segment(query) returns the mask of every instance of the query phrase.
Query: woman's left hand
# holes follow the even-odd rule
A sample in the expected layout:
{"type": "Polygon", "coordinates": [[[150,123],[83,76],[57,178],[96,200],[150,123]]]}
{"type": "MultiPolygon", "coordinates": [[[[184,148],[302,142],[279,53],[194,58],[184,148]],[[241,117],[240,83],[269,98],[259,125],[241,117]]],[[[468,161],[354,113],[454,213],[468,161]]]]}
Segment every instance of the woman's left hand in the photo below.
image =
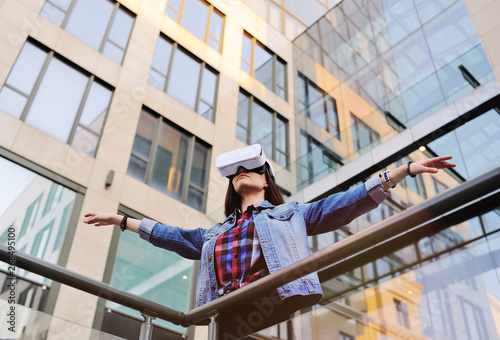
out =
{"type": "Polygon", "coordinates": [[[457,165],[446,161],[452,159],[452,156],[442,156],[411,163],[409,169],[411,173],[415,175],[423,173],[437,173],[439,169],[447,168],[451,168],[457,165]]]}

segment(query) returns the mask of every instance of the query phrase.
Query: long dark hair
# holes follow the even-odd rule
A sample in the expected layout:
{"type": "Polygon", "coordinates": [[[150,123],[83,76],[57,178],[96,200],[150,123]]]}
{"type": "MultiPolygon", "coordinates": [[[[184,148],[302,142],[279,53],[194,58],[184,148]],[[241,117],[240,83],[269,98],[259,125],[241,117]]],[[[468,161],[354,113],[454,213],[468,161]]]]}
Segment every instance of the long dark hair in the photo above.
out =
{"type": "MultiPolygon", "coordinates": [[[[285,203],[285,202],[274,180],[270,174],[267,165],[265,171],[266,180],[268,185],[265,189],[265,200],[276,206],[285,203]]],[[[224,212],[226,217],[233,213],[236,208],[241,209],[241,197],[235,190],[231,180],[227,189],[225,200],[225,210],[224,212]]]]}

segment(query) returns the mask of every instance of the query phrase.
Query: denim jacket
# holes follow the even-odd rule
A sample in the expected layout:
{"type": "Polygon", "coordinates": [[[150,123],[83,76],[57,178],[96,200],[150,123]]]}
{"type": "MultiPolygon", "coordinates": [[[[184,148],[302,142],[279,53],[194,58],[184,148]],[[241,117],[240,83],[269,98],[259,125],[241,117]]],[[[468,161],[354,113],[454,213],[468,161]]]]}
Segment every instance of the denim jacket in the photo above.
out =
{"type": "MultiPolygon", "coordinates": [[[[311,254],[308,242],[307,236],[329,232],[349,223],[355,218],[377,207],[389,194],[383,190],[379,177],[373,177],[363,184],[344,192],[334,194],[316,202],[304,204],[296,202],[291,202],[276,206],[266,201],[259,205],[254,213],[254,221],[262,250],[263,256],[271,274],[311,254]]],[[[222,222],[208,229],[199,228],[195,229],[186,229],[165,225],[149,219],[142,219],[139,229],[139,236],[154,245],[174,252],[186,258],[200,261],[200,266],[197,284],[197,294],[196,305],[199,306],[218,298],[217,281],[215,268],[214,249],[216,240],[219,235],[234,227],[237,221],[234,212],[222,222]]],[[[281,299],[285,299],[297,295],[303,295],[322,294],[321,285],[316,272],[281,286],[277,290],[281,299]]]]}

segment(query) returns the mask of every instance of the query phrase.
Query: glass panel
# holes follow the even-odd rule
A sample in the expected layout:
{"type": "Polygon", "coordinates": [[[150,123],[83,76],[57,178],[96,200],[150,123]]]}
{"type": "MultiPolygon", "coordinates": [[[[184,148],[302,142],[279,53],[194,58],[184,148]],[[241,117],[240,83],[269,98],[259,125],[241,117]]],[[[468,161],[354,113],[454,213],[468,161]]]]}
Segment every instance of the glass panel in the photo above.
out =
{"type": "Polygon", "coordinates": [[[111,1],[93,0],[78,0],[73,9],[69,20],[65,28],[65,30],[95,49],[99,50],[102,42],[112,14],[114,5],[111,1]],[[88,19],[92,17],[92,21],[88,19]]]}
{"type": "MultiPolygon", "coordinates": [[[[63,238],[68,227],[67,213],[73,209],[76,197],[76,193],[56,183],[0,156],[0,187],[4,193],[8,191],[9,195],[0,195],[0,235],[3,235],[9,226],[13,226],[12,234],[7,233],[7,241],[11,238],[15,243],[16,248],[34,256],[37,256],[51,263],[58,263],[62,245],[56,241],[60,233],[63,238]],[[53,191],[61,193],[49,204],[51,187],[53,191]],[[46,207],[45,214],[43,207],[46,207]]],[[[15,274],[42,284],[49,284],[50,280],[22,269],[16,268],[15,274]]],[[[6,263],[0,261],[0,269],[8,272],[6,263]]]]}
{"type": "Polygon", "coordinates": [[[208,161],[209,149],[196,141],[195,145],[191,171],[190,182],[195,185],[201,188],[205,188],[208,168],[208,161]]]}
{"type": "Polygon", "coordinates": [[[248,143],[248,130],[243,128],[239,125],[237,125],[236,136],[238,139],[246,143],[248,143]]]}
{"type": "Polygon", "coordinates": [[[500,117],[496,111],[491,110],[454,130],[454,131],[430,143],[429,146],[433,151],[442,154],[452,154],[457,165],[456,170],[467,179],[480,174],[496,166],[500,165],[500,140],[498,136],[500,133],[500,117]]]}
{"type": "Polygon", "coordinates": [[[254,102],[252,108],[252,113],[251,132],[250,143],[252,144],[257,143],[261,144],[267,157],[273,158],[273,114],[261,105],[255,101],[254,102]]]}
{"type": "Polygon", "coordinates": [[[436,0],[432,1],[420,0],[414,0],[416,8],[420,17],[422,23],[425,23],[434,17],[440,14],[448,7],[458,0],[436,0]]]}
{"type": "Polygon", "coordinates": [[[421,31],[419,31],[409,37],[396,47],[383,56],[389,65],[394,65],[394,71],[399,81],[401,91],[405,91],[434,72],[432,61],[425,39],[421,31]]]}
{"type": "Polygon", "coordinates": [[[215,104],[215,97],[217,81],[217,74],[206,68],[203,71],[203,79],[200,91],[200,98],[207,104],[211,107],[205,107],[200,110],[202,102],[199,103],[199,108],[198,112],[202,115],[204,115],[207,119],[212,120],[212,115],[207,115],[206,112],[212,108],[215,104]]]}
{"type": "MultiPolygon", "coordinates": [[[[144,182],[146,178],[146,174],[147,168],[148,163],[145,162],[136,157],[131,155],[128,166],[127,173],[131,176],[144,182]]],[[[137,135],[136,138],[137,140],[137,135]]]]}
{"type": "Polygon", "coordinates": [[[91,86],[89,93],[84,106],[80,120],[80,124],[87,126],[98,134],[101,132],[106,116],[109,106],[111,98],[112,92],[108,89],[98,83],[94,81],[91,86]]]}
{"type": "Polygon", "coordinates": [[[273,90],[273,76],[274,72],[273,61],[273,56],[268,52],[259,44],[259,43],[255,44],[254,67],[254,75],[256,79],[267,87],[271,90],[273,90]]]}
{"type": "Polygon", "coordinates": [[[405,1],[394,3],[388,1],[384,1],[381,9],[385,13],[384,18],[386,19],[387,31],[392,47],[393,46],[419,28],[420,24],[412,1],[405,1]]]}
{"type": "Polygon", "coordinates": [[[158,89],[162,91],[165,91],[166,81],[166,77],[157,72],[152,68],[151,67],[150,73],[148,79],[148,83],[154,86],[158,89]]]}
{"type": "MultiPolygon", "coordinates": [[[[121,232],[110,284],[113,286],[156,302],[174,309],[186,312],[189,310],[190,295],[192,290],[193,274],[193,262],[183,258],[172,252],[166,251],[140,239],[135,233],[121,232]],[[140,276],[141,280],[137,280],[140,276]]],[[[108,302],[107,306],[128,315],[133,315],[142,320],[139,312],[108,302]]],[[[159,325],[186,334],[186,329],[161,320],[155,320],[159,325]]]]}
{"type": "Polygon", "coordinates": [[[498,207],[497,209],[490,212],[482,216],[482,219],[486,233],[489,233],[499,229],[500,227],[500,210],[498,207]]]}
{"type": "Polygon", "coordinates": [[[123,60],[124,55],[125,51],[120,48],[113,43],[109,41],[107,41],[104,46],[102,53],[109,58],[115,62],[119,64],[121,64],[123,60]]]}
{"type": "Polygon", "coordinates": [[[88,82],[88,78],[83,74],[55,58],[53,58],[49,65],[31,106],[26,119],[27,123],[60,140],[66,142],[71,131],[77,111],[81,102],[83,94],[88,82]]]}
{"type": "MultiPolygon", "coordinates": [[[[239,93],[238,104],[238,108],[237,123],[244,127],[248,129],[249,127],[249,121],[248,123],[249,115],[249,107],[250,103],[249,98],[248,96],[241,92],[239,93]]],[[[246,138],[244,141],[246,142],[246,138]]]]}
{"type": "Polygon", "coordinates": [[[188,196],[186,204],[197,210],[201,211],[203,210],[204,194],[198,190],[191,187],[188,190],[188,196]]]}
{"type": "Polygon", "coordinates": [[[181,24],[187,29],[201,40],[205,41],[205,35],[207,28],[207,22],[208,18],[209,8],[205,3],[199,0],[185,0],[183,12],[183,16],[181,24]]]}
{"type": "Polygon", "coordinates": [[[286,82],[286,64],[280,60],[278,59],[277,58],[276,67],[276,84],[277,88],[275,89],[277,94],[283,99],[286,99],[286,91],[287,87],[286,82]]]}
{"type": "MultiPolygon", "coordinates": [[[[47,1],[44,5],[41,11],[40,16],[41,16],[47,19],[56,25],[60,27],[62,24],[67,13],[59,9],[47,1]]],[[[69,4],[72,1],[68,1],[69,4]]]]}
{"type": "MultiPolygon", "coordinates": [[[[244,34],[243,35],[242,54],[242,59],[246,61],[245,65],[249,65],[251,64],[252,56],[252,40],[248,35],[244,34]]],[[[249,73],[250,73],[250,71],[246,69],[243,69],[249,73]]],[[[242,69],[244,63],[242,61],[242,69]]]]}
{"type": "Polygon", "coordinates": [[[123,49],[125,49],[128,43],[134,22],[134,18],[126,11],[120,7],[116,13],[108,38],[116,44],[123,49]]]}
{"type": "Polygon", "coordinates": [[[439,69],[451,62],[480,43],[480,39],[477,35],[475,27],[463,1],[456,4],[423,27],[429,45],[429,49],[435,64],[435,68],[439,69]]]}
{"type": "Polygon", "coordinates": [[[176,49],[170,76],[167,93],[175,99],[182,103],[193,110],[195,109],[196,99],[198,88],[201,64],[189,56],[182,51],[178,49],[176,49]]]}
{"type": "Polygon", "coordinates": [[[328,129],[328,124],[325,104],[323,91],[322,91],[311,83],[309,83],[307,88],[308,92],[308,110],[309,116],[313,122],[317,124],[320,127],[326,130],[328,129]]]}
{"type": "Polygon", "coordinates": [[[187,155],[189,140],[187,136],[165,123],[162,123],[158,138],[158,144],[155,151],[155,158],[152,171],[150,185],[155,188],[179,200],[181,199],[184,182],[184,174],[186,173],[187,155]]]}
{"type": "Polygon", "coordinates": [[[176,11],[167,5],[167,7],[165,13],[166,15],[175,21],[178,22],[179,18],[179,13],[180,12],[176,11]]]}
{"type": "Polygon", "coordinates": [[[47,57],[47,53],[28,42],[24,44],[24,45],[7,79],[6,83],[28,95],[30,94],[37,79],[40,73],[40,71],[47,57]]]}
{"type": "Polygon", "coordinates": [[[214,37],[216,40],[221,41],[222,39],[222,33],[224,17],[214,9],[212,12],[211,18],[210,29],[210,35],[214,37]]]}
{"type": "Polygon", "coordinates": [[[0,90],[0,110],[1,110],[13,116],[18,119],[20,118],[26,104],[27,98],[5,86],[0,90]]]}
{"type": "Polygon", "coordinates": [[[133,152],[149,160],[151,150],[152,142],[154,138],[156,130],[158,119],[144,110],[142,110],[140,118],[133,146],[133,152]]]}
{"type": "Polygon", "coordinates": [[[157,41],[157,43],[153,59],[152,66],[157,72],[166,77],[168,70],[169,65],[172,52],[172,44],[164,38],[160,37],[157,41]]]}
{"type": "Polygon", "coordinates": [[[78,127],[75,132],[75,135],[71,144],[75,148],[80,151],[90,156],[94,156],[96,151],[99,138],[98,136],[80,127],[78,127]]]}

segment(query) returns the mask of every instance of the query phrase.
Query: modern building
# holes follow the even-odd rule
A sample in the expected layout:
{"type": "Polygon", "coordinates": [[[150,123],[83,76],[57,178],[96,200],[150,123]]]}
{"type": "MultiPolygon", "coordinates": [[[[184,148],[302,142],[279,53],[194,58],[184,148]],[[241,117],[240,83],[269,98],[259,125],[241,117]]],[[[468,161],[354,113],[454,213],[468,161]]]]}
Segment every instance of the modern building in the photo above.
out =
{"type": "MultiPolygon", "coordinates": [[[[500,166],[500,2],[496,0],[341,0],[4,0],[0,4],[0,243],[14,242],[15,249],[183,312],[193,309],[198,263],[154,247],[119,227],[92,227],[83,223],[83,214],[95,211],[125,213],[136,218],[146,217],[183,228],[209,227],[221,219],[227,181],[218,174],[214,161],[221,152],[260,142],[277,173],[276,180],[286,200],[310,202],[358,184],[384,170],[437,155],[453,154],[456,169],[405,179],[378,208],[334,232],[309,238],[311,249],[316,252],[335,243],[500,166]]],[[[488,204],[471,214],[468,209],[454,224],[442,224],[409,244],[391,245],[381,256],[369,257],[338,275],[327,268],[319,272],[325,295],[321,303],[296,313],[291,320],[258,333],[258,339],[482,339],[500,339],[500,205],[488,204]]],[[[18,268],[12,273],[7,264],[0,263],[0,338],[98,339],[137,338],[142,317],[135,311],[18,268]],[[16,282],[16,332],[7,330],[10,284],[16,282]]],[[[207,326],[185,328],[155,319],[154,339],[206,339],[207,326]]],[[[499,190],[500,183],[492,183],[492,190],[499,190]]]]}

